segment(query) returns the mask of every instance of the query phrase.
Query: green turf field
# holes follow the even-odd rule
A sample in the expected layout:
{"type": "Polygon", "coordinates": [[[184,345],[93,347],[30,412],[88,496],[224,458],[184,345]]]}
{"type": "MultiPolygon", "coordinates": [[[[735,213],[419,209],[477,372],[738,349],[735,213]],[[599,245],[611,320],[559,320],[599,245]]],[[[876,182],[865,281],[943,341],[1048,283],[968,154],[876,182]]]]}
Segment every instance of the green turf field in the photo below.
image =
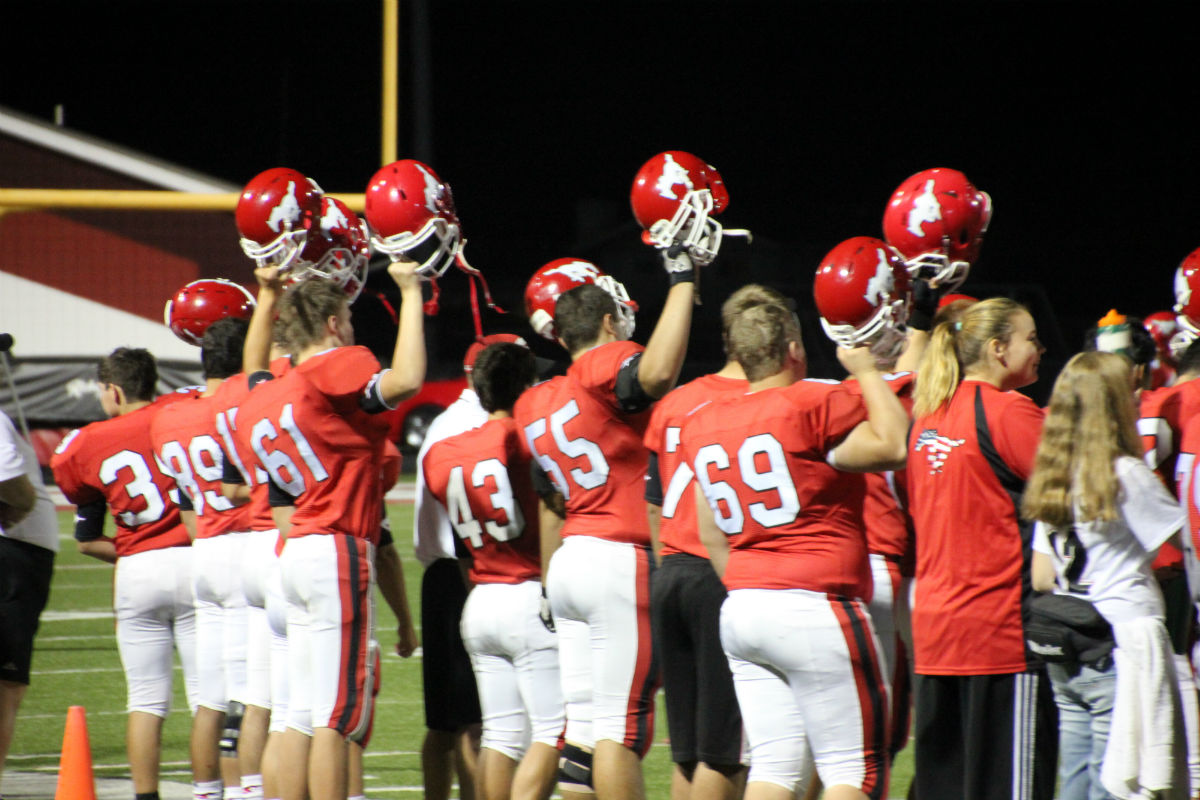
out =
{"type": "MultiPolygon", "coordinates": [[[[62,539],[49,605],[43,616],[34,656],[32,684],[23,704],[6,771],[57,771],[67,707],[82,704],[87,710],[90,739],[97,777],[127,777],[124,743],[125,688],[114,637],[111,607],[112,567],[78,554],[70,537],[72,514],[63,511],[59,516],[62,539]]],[[[379,597],[377,634],[383,653],[382,683],[372,741],[366,757],[367,795],[372,798],[415,797],[422,795],[419,751],[424,732],[419,655],[406,661],[394,655],[395,618],[379,597]]],[[[166,779],[188,783],[187,748],[189,723],[180,680],[176,686],[174,709],[164,726],[163,775],[166,779]]],[[[404,563],[410,602],[418,619],[420,566],[411,553],[412,504],[390,504],[389,514],[404,563]]],[[[665,719],[660,710],[655,744],[644,763],[648,798],[668,798],[670,765],[665,719]]],[[[911,758],[906,750],[895,765],[889,796],[904,797],[911,779],[911,758]]]]}

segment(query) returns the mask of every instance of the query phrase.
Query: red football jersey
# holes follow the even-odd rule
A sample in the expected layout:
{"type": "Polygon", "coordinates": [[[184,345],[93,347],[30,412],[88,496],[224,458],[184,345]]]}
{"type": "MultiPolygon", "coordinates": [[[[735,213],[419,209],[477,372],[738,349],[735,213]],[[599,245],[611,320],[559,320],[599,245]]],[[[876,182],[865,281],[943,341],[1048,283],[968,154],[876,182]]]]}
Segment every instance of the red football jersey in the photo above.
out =
{"type": "MultiPolygon", "coordinates": [[[[906,491],[907,477],[904,470],[866,474],[867,493],[864,503],[864,516],[869,552],[882,555],[902,563],[902,573],[911,576],[914,542],[911,519],[906,508],[906,491]]],[[[910,371],[883,376],[910,415],[913,403],[912,394],[916,375],[910,371]]],[[[858,391],[858,382],[849,378],[845,384],[853,391],[858,391]]]]}
{"type": "Polygon", "coordinates": [[[316,355],[289,370],[283,377],[258,384],[240,404],[235,435],[240,452],[254,453],[254,461],[266,470],[274,482],[296,499],[288,539],[310,534],[342,533],[378,542],[382,491],[383,444],[388,426],[385,418],[362,411],[360,402],[380,370],[377,360],[364,346],[335,348],[316,355]]]}
{"type": "Polygon", "coordinates": [[[719,399],[696,410],[682,427],[682,448],[721,528],[730,538],[731,551],[723,580],[727,588],[802,589],[869,600],[872,587],[863,524],[864,481],[861,475],[838,471],[827,463],[828,454],[866,417],[861,398],[836,382],[800,381],[789,386],[719,399]]]}
{"type": "Polygon", "coordinates": [[[916,672],[924,674],[969,675],[1014,673],[1027,670],[1021,606],[1031,548],[1018,524],[1016,499],[1001,483],[986,456],[976,424],[977,396],[982,404],[994,453],[1013,477],[1018,495],[1032,470],[1044,414],[1030,399],[1016,392],[1003,392],[988,383],[965,379],[945,408],[932,415],[915,420],[910,432],[907,470],[909,506],[916,532],[916,592],[912,618],[916,672]]]}
{"type": "MultiPolygon", "coordinates": [[[[1138,430],[1141,435],[1147,464],[1158,473],[1172,493],[1176,493],[1176,461],[1179,455],[1184,426],[1200,412],[1200,380],[1191,380],[1178,385],[1142,392],[1139,411],[1138,430]]],[[[1161,546],[1153,564],[1154,569],[1183,566],[1182,552],[1172,544],[1166,543],[1161,546]]]]}
{"type": "Polygon", "coordinates": [[[660,555],[685,553],[708,559],[708,553],[699,540],[694,499],[695,476],[679,448],[681,430],[687,415],[701,405],[726,394],[746,393],[748,385],[746,379],[733,379],[711,374],[696,379],[671,391],[655,405],[644,438],[645,448],[657,454],[659,476],[663,489],[663,501],[659,529],[660,555]]]}
{"type": "Polygon", "coordinates": [[[103,499],[116,523],[115,549],[119,557],[145,551],[190,544],[189,537],[180,520],[178,507],[171,496],[176,484],[157,467],[150,435],[151,422],[160,411],[177,398],[169,396],[170,400],[161,400],[143,408],[111,419],[94,423],[68,434],[59,445],[51,461],[56,483],[67,498],[76,505],[84,505],[103,499]]]}
{"type": "Polygon", "coordinates": [[[511,584],[540,579],[540,550],[537,496],[532,485],[529,456],[523,453],[521,432],[515,420],[507,418],[487,422],[483,426],[443,440],[433,445],[426,454],[423,463],[423,473],[430,492],[446,508],[453,528],[472,554],[471,579],[474,583],[500,583],[511,584]]]}
{"type": "MultiPolygon", "coordinates": [[[[1197,474],[1200,463],[1196,456],[1200,451],[1200,417],[1192,417],[1184,426],[1180,443],[1180,452],[1177,461],[1177,476],[1178,498],[1188,515],[1188,527],[1194,551],[1200,553],[1200,489],[1200,478],[1197,474]]],[[[1195,576],[1188,576],[1193,581],[1195,576]]]]}
{"type": "Polygon", "coordinates": [[[621,366],[645,348],[633,342],[611,342],[586,352],[572,364],[565,376],[556,377],[525,392],[518,401],[513,413],[523,431],[526,453],[536,460],[565,499],[567,516],[561,535],[583,535],[650,546],[649,527],[644,498],[644,484],[648,455],[642,441],[650,411],[631,414],[620,410],[615,393],[616,379],[621,366]]]}
{"type": "MultiPolygon", "coordinates": [[[[276,528],[269,502],[268,475],[262,467],[257,465],[253,452],[238,444],[236,435],[240,406],[249,392],[248,375],[240,373],[226,380],[214,395],[214,404],[216,408],[216,423],[221,443],[226,455],[236,466],[250,490],[250,499],[247,506],[250,530],[271,530],[276,528]]],[[[291,367],[287,356],[272,360],[269,371],[276,377],[282,376],[291,367]]]]}
{"type": "Polygon", "coordinates": [[[249,530],[249,510],[247,506],[235,506],[221,494],[224,455],[217,427],[215,397],[196,396],[172,403],[154,417],[150,433],[160,467],[173,477],[179,489],[187,493],[196,514],[196,538],[201,539],[233,532],[249,530]]]}

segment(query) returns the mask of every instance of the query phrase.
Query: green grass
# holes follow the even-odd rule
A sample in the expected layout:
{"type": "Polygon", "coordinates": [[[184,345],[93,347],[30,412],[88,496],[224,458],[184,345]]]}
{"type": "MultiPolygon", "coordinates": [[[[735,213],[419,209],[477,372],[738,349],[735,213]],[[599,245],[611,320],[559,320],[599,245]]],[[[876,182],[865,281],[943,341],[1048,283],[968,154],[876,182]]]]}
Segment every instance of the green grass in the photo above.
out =
{"type": "MultiPolygon", "coordinates": [[[[23,703],[6,769],[56,773],[67,707],[80,704],[87,709],[90,740],[97,777],[127,777],[128,771],[124,745],[125,684],[118,656],[111,613],[112,573],[110,566],[78,554],[70,537],[73,515],[65,511],[58,515],[62,539],[49,605],[43,616],[35,648],[32,684],[23,703]]],[[[419,749],[425,732],[419,659],[402,660],[394,654],[396,622],[389,608],[378,598],[378,636],[383,654],[382,681],[373,736],[366,758],[367,796],[377,798],[421,796],[419,749]]],[[[163,778],[187,783],[191,780],[187,765],[189,723],[178,667],[173,709],[164,726],[163,778]]],[[[411,551],[412,506],[408,504],[389,505],[389,516],[404,563],[409,600],[417,619],[421,568],[411,551]]],[[[654,745],[643,763],[648,798],[669,797],[670,759],[661,693],[654,745]]],[[[912,774],[910,750],[904,751],[894,766],[890,792],[891,797],[905,797],[912,774]]]]}

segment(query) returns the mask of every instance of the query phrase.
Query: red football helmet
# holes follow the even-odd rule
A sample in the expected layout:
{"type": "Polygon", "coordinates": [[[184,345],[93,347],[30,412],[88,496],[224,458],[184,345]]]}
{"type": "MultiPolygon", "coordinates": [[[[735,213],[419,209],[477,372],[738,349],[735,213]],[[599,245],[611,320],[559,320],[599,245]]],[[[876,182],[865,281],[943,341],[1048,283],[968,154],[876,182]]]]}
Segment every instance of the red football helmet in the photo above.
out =
{"type": "Polygon", "coordinates": [[[213,322],[230,316],[249,319],[256,304],[252,295],[242,286],[234,282],[219,278],[195,280],[185,285],[166,303],[164,311],[164,322],[177,337],[189,344],[200,346],[205,332],[213,322]]]}
{"type": "Polygon", "coordinates": [[[535,272],[528,283],[525,292],[525,310],[530,323],[535,332],[547,339],[556,340],[557,334],[554,323],[555,306],[559,296],[570,289],[586,284],[595,284],[607,292],[616,301],[617,311],[616,325],[618,337],[623,340],[631,339],[635,326],[636,303],[631,300],[623,285],[588,261],[574,258],[560,258],[548,263],[535,272]]]}
{"type": "Polygon", "coordinates": [[[897,356],[904,345],[910,298],[909,275],[906,264],[900,253],[879,238],[861,236],[846,240],[829,252],[818,267],[813,285],[815,302],[826,334],[840,346],[849,348],[868,345],[878,359],[887,360],[897,356]]]}
{"type": "Polygon", "coordinates": [[[644,230],[642,237],[645,243],[662,249],[682,244],[697,263],[708,264],[717,255],[723,233],[750,236],[747,231],[726,230],[710,216],[721,213],[729,203],[728,193],[717,170],[694,155],[683,151],[666,151],[655,156],[645,163],[635,176],[630,195],[633,214],[644,230]]]}
{"type": "Polygon", "coordinates": [[[369,258],[369,246],[367,230],[363,221],[338,199],[325,196],[320,200],[320,215],[309,231],[306,241],[289,273],[289,281],[293,283],[312,278],[330,280],[345,290],[353,303],[366,283],[369,258]]]}
{"type": "Polygon", "coordinates": [[[1155,341],[1158,357],[1170,366],[1175,367],[1174,360],[1170,348],[1170,341],[1179,330],[1176,315],[1170,311],[1159,311],[1147,315],[1143,320],[1143,325],[1155,341]]]}
{"type": "Polygon", "coordinates": [[[1173,308],[1177,315],[1176,319],[1179,329],[1170,341],[1171,353],[1177,361],[1190,344],[1200,336],[1200,247],[1186,256],[1176,270],[1174,281],[1174,291],[1176,302],[1173,308]]]}
{"type": "Polygon", "coordinates": [[[304,244],[307,233],[320,209],[322,191],[316,183],[299,172],[288,168],[273,168],[256,175],[243,189],[236,208],[235,216],[243,251],[260,266],[278,266],[284,269],[290,266],[304,244]]]}
{"type": "Polygon", "coordinates": [[[460,223],[457,217],[450,187],[441,181],[432,168],[420,161],[405,159],[384,166],[371,179],[365,192],[365,211],[367,220],[373,232],[372,241],[377,250],[386,253],[394,262],[401,256],[419,263],[418,274],[427,277],[441,276],[454,262],[462,246],[460,223]]]}
{"type": "Polygon", "coordinates": [[[912,276],[938,281],[939,288],[951,291],[964,281],[971,265],[976,259],[992,214],[990,195],[976,189],[963,173],[952,169],[936,168],[919,172],[905,180],[894,192],[885,210],[883,221],[885,239],[903,255],[912,276]]]}

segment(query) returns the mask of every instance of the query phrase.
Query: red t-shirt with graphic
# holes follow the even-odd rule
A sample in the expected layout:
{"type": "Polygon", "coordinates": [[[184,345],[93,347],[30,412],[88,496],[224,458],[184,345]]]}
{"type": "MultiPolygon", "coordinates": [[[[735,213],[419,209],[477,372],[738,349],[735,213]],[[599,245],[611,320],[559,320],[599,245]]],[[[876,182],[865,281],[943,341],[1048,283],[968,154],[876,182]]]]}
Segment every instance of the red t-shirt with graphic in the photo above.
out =
{"type": "Polygon", "coordinates": [[[1030,535],[1018,523],[1016,503],[1031,472],[1045,414],[1030,399],[1016,392],[1003,392],[988,383],[964,379],[947,405],[934,414],[914,420],[908,443],[908,499],[916,535],[916,593],[912,613],[915,671],[922,674],[959,675],[1004,674],[1027,670],[1021,607],[1029,592],[1030,535]],[[1011,475],[1011,487],[1007,490],[988,461],[986,443],[977,427],[976,403],[981,404],[991,443],[990,452],[1011,475]]]}

